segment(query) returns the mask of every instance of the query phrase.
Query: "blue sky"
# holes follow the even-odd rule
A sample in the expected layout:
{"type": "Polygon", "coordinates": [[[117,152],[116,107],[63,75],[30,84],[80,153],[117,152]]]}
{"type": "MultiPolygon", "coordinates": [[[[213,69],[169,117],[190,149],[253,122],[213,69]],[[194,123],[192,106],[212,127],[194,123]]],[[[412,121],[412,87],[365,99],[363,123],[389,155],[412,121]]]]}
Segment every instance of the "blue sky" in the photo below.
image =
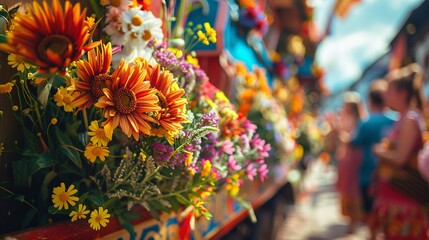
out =
{"type": "MultiPolygon", "coordinates": [[[[363,1],[351,9],[346,19],[342,19],[334,18],[331,27],[331,34],[321,42],[316,53],[316,62],[325,69],[325,85],[333,92],[342,91],[359,78],[366,67],[388,50],[391,39],[396,35],[398,30],[412,10],[420,4],[423,0],[362,0],[363,1]]],[[[325,29],[327,22],[328,16],[334,4],[335,0],[310,0],[310,2],[315,8],[315,20],[319,29],[325,29]]]]}

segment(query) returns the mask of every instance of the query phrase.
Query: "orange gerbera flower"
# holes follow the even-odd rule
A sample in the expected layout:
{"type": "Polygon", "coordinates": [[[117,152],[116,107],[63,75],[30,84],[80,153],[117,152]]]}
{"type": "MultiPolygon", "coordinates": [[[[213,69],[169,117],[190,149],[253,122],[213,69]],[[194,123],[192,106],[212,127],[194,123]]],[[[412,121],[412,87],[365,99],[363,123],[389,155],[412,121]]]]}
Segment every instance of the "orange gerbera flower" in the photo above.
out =
{"type": "Polygon", "coordinates": [[[52,5],[43,0],[43,6],[36,1],[27,5],[28,13],[15,16],[13,28],[7,34],[7,43],[0,44],[0,50],[14,54],[37,66],[39,72],[44,72],[65,74],[65,70],[71,62],[77,60],[87,51],[100,44],[97,42],[83,46],[88,42],[90,35],[88,31],[88,26],[84,23],[86,12],[86,8],[82,11],[79,3],[73,6],[69,1],[65,1],[64,10],[58,0],[52,0],[52,5]]]}
{"type": "Polygon", "coordinates": [[[149,115],[159,111],[158,100],[155,89],[150,88],[150,82],[144,80],[147,73],[147,63],[143,62],[136,62],[134,66],[127,65],[123,60],[112,74],[112,83],[110,88],[103,88],[104,94],[94,106],[104,109],[104,115],[107,119],[103,124],[107,134],[110,136],[118,125],[124,134],[129,137],[132,135],[137,141],[139,137],[139,133],[150,134],[151,127],[150,123],[156,123],[156,120],[149,115]]]}
{"type": "Polygon", "coordinates": [[[84,60],[80,60],[77,64],[77,74],[79,78],[79,81],[75,82],[76,91],[77,90],[82,94],[73,101],[73,106],[79,108],[79,110],[90,107],[93,103],[97,101],[100,97],[104,95],[103,88],[111,86],[112,77],[108,74],[112,58],[112,50],[111,43],[109,43],[91,51],[88,54],[88,61],[84,60]]]}
{"type": "Polygon", "coordinates": [[[184,127],[180,124],[187,122],[187,118],[186,109],[187,100],[181,96],[185,93],[184,89],[180,88],[176,82],[173,82],[173,75],[169,71],[165,70],[160,73],[160,65],[153,68],[149,68],[149,72],[148,77],[152,88],[155,88],[157,91],[156,95],[158,96],[159,100],[159,105],[162,109],[155,116],[159,123],[160,127],[168,131],[176,132],[184,127]]]}

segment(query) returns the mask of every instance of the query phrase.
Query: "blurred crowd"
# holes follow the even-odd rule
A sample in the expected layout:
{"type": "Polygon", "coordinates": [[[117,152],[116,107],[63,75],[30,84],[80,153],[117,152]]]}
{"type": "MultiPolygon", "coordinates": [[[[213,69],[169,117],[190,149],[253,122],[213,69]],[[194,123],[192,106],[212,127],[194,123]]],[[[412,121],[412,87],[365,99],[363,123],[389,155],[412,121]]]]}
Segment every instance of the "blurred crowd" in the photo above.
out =
{"type": "Polygon", "coordinates": [[[338,179],[336,187],[340,197],[341,213],[349,218],[348,232],[353,233],[357,225],[364,224],[369,228],[371,239],[399,239],[416,240],[429,239],[429,141],[425,144],[427,137],[427,123],[429,119],[426,107],[426,102],[422,93],[423,85],[423,72],[417,64],[411,64],[402,68],[393,70],[381,79],[377,79],[372,82],[365,96],[355,92],[345,92],[342,107],[339,112],[327,114],[324,118],[330,127],[330,131],[326,134],[325,148],[335,161],[338,168],[338,179]]]}

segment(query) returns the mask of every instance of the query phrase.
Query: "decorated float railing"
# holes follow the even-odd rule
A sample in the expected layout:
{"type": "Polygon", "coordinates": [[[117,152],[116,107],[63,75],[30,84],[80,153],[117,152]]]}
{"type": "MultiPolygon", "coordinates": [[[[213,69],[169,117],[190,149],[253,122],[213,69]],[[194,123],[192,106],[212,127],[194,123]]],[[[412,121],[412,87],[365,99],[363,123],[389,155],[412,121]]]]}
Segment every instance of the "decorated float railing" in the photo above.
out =
{"type": "Polygon", "coordinates": [[[6,159],[12,168],[6,169],[9,177],[0,184],[0,193],[13,220],[1,230],[18,239],[46,238],[51,239],[187,239],[220,238],[246,217],[254,218],[253,211],[272,198],[287,181],[288,170],[302,155],[294,140],[293,126],[288,121],[284,107],[280,104],[273,88],[272,61],[263,49],[262,37],[268,23],[260,5],[252,1],[103,1],[76,2],[53,0],[45,0],[40,4],[35,1],[30,4],[2,6],[0,12],[2,27],[0,49],[4,56],[1,70],[8,76],[0,80],[0,131],[0,161],[6,159]],[[246,50],[253,58],[237,57],[240,51],[229,51],[235,38],[243,49],[247,40],[254,44],[246,50]]]}

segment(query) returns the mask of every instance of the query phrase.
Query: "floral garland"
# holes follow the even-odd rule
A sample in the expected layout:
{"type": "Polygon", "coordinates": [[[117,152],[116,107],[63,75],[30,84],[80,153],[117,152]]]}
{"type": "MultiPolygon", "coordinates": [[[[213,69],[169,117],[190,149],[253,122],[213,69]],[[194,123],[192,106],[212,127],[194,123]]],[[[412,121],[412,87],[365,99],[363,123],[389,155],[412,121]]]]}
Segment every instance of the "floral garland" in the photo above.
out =
{"type": "Polygon", "coordinates": [[[139,216],[129,211],[136,205],[141,205],[157,218],[160,211],[168,213],[192,206],[196,215],[212,216],[204,206],[214,192],[225,188],[230,195],[238,197],[239,187],[245,179],[252,181],[258,177],[262,181],[267,178],[268,168],[265,162],[270,146],[256,134],[256,127],[250,120],[236,112],[234,107],[221,91],[213,89],[191,50],[195,43],[207,44],[216,42],[216,32],[207,22],[186,30],[191,37],[182,41],[187,44],[168,43],[162,28],[164,22],[151,14],[148,1],[124,1],[103,0],[92,6],[99,18],[85,16],[87,9],[67,1],[52,0],[50,5],[46,0],[41,5],[36,2],[26,5],[26,14],[13,9],[1,8],[1,16],[8,21],[6,34],[1,36],[0,50],[7,52],[9,65],[17,70],[10,81],[0,85],[0,94],[4,94],[12,105],[11,109],[2,109],[1,113],[14,115],[22,128],[19,132],[21,140],[12,146],[0,144],[0,154],[12,152],[20,157],[13,162],[14,186],[23,186],[27,189],[37,189],[37,193],[29,191],[25,193],[13,188],[9,189],[0,185],[1,189],[20,199],[29,206],[29,212],[23,222],[30,223],[35,218],[61,220],[68,218],[73,222],[84,219],[95,231],[107,226],[113,214],[134,235],[129,221],[139,216]]]}
{"type": "Polygon", "coordinates": [[[238,18],[237,20],[240,26],[242,26],[249,31],[257,31],[260,35],[264,35],[268,29],[270,22],[270,18],[258,4],[255,0],[236,0],[234,4],[238,4],[238,10],[237,8],[238,13],[236,14],[238,18]]]}

